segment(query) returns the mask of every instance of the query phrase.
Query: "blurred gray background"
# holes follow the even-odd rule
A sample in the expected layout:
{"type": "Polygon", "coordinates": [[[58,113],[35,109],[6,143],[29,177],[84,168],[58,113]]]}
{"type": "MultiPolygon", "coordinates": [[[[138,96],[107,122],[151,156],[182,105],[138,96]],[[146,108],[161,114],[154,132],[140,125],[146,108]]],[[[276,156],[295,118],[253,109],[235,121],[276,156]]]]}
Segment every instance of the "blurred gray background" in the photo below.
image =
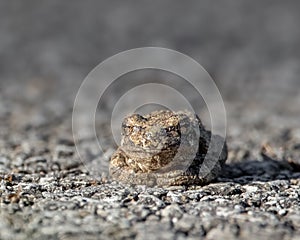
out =
{"type": "Polygon", "coordinates": [[[170,48],[189,55],[203,65],[215,80],[225,100],[228,109],[235,104],[259,108],[293,112],[299,108],[295,106],[300,102],[300,77],[300,27],[300,1],[232,1],[138,1],[80,1],[76,0],[70,1],[53,0],[49,1],[28,0],[24,1],[2,1],[0,3],[0,90],[2,103],[13,104],[9,111],[16,111],[17,107],[24,110],[26,116],[25,105],[32,109],[52,109],[52,114],[59,114],[71,109],[75,95],[85,76],[102,61],[118,52],[137,47],[154,46],[170,48]]]}

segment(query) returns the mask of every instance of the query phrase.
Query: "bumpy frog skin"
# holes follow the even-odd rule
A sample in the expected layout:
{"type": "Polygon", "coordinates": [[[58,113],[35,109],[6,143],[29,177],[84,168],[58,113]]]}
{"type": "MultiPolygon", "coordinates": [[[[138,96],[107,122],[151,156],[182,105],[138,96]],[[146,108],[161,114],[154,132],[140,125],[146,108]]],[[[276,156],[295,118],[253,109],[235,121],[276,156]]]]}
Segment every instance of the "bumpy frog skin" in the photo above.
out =
{"type": "Polygon", "coordinates": [[[122,136],[121,145],[111,157],[110,168],[110,175],[114,179],[124,183],[132,184],[168,186],[173,185],[200,185],[208,183],[218,176],[227,158],[227,148],[223,139],[219,136],[213,135],[205,129],[200,120],[197,116],[188,112],[175,112],[164,110],[153,112],[145,116],[134,114],[124,119],[122,126],[122,136]],[[212,142],[209,155],[211,161],[209,164],[209,172],[201,171],[203,162],[205,157],[208,152],[210,141],[212,142]],[[223,148],[219,157],[217,149],[223,148]],[[224,146],[219,145],[224,143],[224,146]]]}

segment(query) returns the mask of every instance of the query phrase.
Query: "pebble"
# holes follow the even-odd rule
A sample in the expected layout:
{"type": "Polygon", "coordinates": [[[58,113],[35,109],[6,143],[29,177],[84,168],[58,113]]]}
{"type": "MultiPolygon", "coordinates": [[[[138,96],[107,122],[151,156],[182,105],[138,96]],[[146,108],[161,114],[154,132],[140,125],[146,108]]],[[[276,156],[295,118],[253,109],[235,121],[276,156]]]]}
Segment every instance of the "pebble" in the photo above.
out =
{"type": "Polygon", "coordinates": [[[258,187],[254,186],[244,186],[244,190],[245,188],[247,193],[252,193],[257,191],[258,189],[258,187]]]}
{"type": "Polygon", "coordinates": [[[172,205],[167,206],[163,209],[161,211],[161,216],[167,218],[175,218],[180,219],[183,214],[183,212],[179,206],[180,205],[174,204],[170,204],[172,205]]]}

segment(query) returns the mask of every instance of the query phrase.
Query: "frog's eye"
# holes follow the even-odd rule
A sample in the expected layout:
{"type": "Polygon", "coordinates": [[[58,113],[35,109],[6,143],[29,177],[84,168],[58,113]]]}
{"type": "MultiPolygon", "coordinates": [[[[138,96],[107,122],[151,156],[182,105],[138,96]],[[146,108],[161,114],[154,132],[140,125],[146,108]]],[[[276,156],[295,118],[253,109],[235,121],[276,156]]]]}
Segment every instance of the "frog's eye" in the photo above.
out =
{"type": "Polygon", "coordinates": [[[170,126],[164,129],[169,132],[171,131],[175,131],[176,129],[176,127],[174,126],[170,126]]]}
{"type": "Polygon", "coordinates": [[[132,128],[132,126],[128,124],[128,123],[124,121],[122,124],[122,129],[127,129],[132,128]]]}
{"type": "Polygon", "coordinates": [[[141,131],[142,129],[142,127],[140,126],[134,126],[133,128],[133,132],[136,133],[141,131]]]}
{"type": "Polygon", "coordinates": [[[146,139],[150,140],[152,137],[152,133],[150,132],[146,132],[145,135],[146,139]]]}
{"type": "Polygon", "coordinates": [[[122,127],[133,127],[146,120],[147,119],[142,116],[138,114],[133,114],[133,115],[126,117],[123,122],[122,127]]]}

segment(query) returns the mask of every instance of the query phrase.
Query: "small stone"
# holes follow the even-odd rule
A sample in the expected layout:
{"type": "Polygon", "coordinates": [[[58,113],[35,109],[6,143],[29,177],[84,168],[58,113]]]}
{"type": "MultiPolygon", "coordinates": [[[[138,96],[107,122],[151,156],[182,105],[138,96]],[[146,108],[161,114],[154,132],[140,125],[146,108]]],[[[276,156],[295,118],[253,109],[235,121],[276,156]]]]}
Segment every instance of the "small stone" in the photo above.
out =
{"type": "Polygon", "coordinates": [[[178,219],[182,217],[183,213],[180,207],[178,207],[180,206],[176,204],[172,204],[168,206],[167,206],[163,209],[161,211],[161,216],[167,218],[176,218],[178,219]]]}
{"type": "Polygon", "coordinates": [[[278,211],[278,215],[283,216],[287,214],[287,210],[285,209],[281,209],[278,211]]]}
{"type": "Polygon", "coordinates": [[[247,193],[250,193],[257,192],[258,188],[257,186],[246,186],[248,185],[244,186],[244,188],[245,188],[247,193]]]}
{"type": "Polygon", "coordinates": [[[175,229],[182,232],[188,232],[193,228],[195,223],[197,222],[197,218],[193,216],[190,216],[186,214],[184,214],[180,220],[175,223],[175,229]]]}

